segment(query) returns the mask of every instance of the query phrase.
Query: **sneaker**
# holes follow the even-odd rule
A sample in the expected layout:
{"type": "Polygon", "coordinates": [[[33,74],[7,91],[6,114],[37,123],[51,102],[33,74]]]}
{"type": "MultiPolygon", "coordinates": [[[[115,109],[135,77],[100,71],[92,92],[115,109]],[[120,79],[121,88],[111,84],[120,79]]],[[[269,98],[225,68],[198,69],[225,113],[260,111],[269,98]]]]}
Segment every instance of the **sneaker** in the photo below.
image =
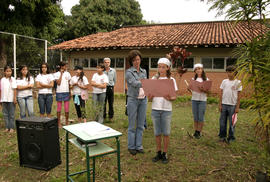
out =
{"type": "Polygon", "coordinates": [[[137,154],[138,153],[144,154],[145,153],[143,149],[136,150],[137,154]]]}
{"type": "Polygon", "coordinates": [[[196,139],[200,139],[201,137],[201,133],[200,135],[199,131],[195,137],[196,139]]]}
{"type": "Polygon", "coordinates": [[[162,159],[162,155],[160,150],[158,153],[157,151],[157,155],[153,158],[152,159],[153,162],[156,162],[162,159]]]}
{"type": "Polygon", "coordinates": [[[197,139],[200,139],[201,136],[199,131],[194,131],[196,132],[192,135],[197,139]]]}
{"type": "Polygon", "coordinates": [[[134,149],[128,149],[129,153],[133,155],[136,155],[137,153],[138,152],[134,149]]]}
{"type": "Polygon", "coordinates": [[[228,143],[235,141],[235,137],[228,137],[227,140],[228,143]]]}
{"type": "Polygon", "coordinates": [[[220,139],[219,137],[219,142],[227,142],[226,138],[225,137],[221,137],[220,139]]]}
{"type": "Polygon", "coordinates": [[[163,152],[162,157],[162,162],[163,164],[167,164],[169,162],[167,153],[163,152]]]}

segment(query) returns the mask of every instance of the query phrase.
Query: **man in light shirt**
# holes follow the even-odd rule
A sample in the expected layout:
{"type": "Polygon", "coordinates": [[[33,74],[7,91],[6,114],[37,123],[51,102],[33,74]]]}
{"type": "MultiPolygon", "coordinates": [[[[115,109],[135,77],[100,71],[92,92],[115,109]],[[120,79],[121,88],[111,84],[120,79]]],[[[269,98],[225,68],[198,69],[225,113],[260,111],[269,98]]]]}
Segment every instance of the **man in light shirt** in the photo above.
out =
{"type": "Polygon", "coordinates": [[[114,102],[114,86],[116,83],[116,77],[117,77],[115,69],[114,69],[110,67],[111,61],[111,59],[109,58],[104,58],[104,62],[103,60],[105,67],[104,74],[106,74],[108,76],[109,82],[107,85],[106,94],[104,109],[104,118],[105,120],[107,115],[106,110],[107,101],[109,105],[108,113],[110,122],[111,121],[112,121],[114,114],[113,104],[114,102]]]}

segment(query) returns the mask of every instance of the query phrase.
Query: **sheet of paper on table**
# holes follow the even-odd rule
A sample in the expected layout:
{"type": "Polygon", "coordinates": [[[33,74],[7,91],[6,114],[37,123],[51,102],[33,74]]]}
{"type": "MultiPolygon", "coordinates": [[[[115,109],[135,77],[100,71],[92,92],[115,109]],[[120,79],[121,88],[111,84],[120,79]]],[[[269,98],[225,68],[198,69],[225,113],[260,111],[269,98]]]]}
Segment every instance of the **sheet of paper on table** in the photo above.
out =
{"type": "Polygon", "coordinates": [[[75,125],[73,125],[73,130],[78,130],[76,131],[82,132],[88,135],[89,136],[94,136],[107,134],[117,132],[117,131],[107,126],[101,124],[97,122],[86,122],[88,123],[83,123],[75,125]]]}
{"type": "Polygon", "coordinates": [[[147,96],[150,94],[155,97],[163,97],[168,95],[172,97],[172,96],[176,96],[176,94],[173,80],[171,79],[145,79],[141,80],[145,95],[147,96]]]}

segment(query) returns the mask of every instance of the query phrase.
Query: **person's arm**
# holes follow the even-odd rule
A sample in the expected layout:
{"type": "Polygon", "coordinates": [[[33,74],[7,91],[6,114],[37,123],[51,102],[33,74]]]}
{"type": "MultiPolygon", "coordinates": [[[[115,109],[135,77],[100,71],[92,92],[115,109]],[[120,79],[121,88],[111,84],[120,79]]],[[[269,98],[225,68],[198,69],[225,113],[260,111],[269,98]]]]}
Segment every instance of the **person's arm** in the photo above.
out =
{"type": "Polygon", "coordinates": [[[25,86],[17,85],[17,90],[25,90],[33,87],[31,86],[30,84],[25,86]]]}
{"type": "Polygon", "coordinates": [[[14,99],[13,97],[13,103],[16,104],[17,104],[17,91],[18,90],[14,89],[14,97],[13,95],[14,99]]]}
{"type": "Polygon", "coordinates": [[[114,80],[113,78],[114,82],[114,85],[116,85],[117,78],[117,74],[115,69],[114,72],[114,80]]]}
{"type": "Polygon", "coordinates": [[[165,99],[169,101],[173,101],[176,100],[176,96],[171,96],[168,95],[164,96],[165,99]]]}
{"type": "Polygon", "coordinates": [[[54,81],[52,81],[48,84],[44,84],[40,82],[36,82],[37,86],[37,88],[41,89],[44,88],[52,88],[54,85],[54,81]]]}
{"type": "Polygon", "coordinates": [[[235,113],[238,113],[239,112],[240,104],[240,91],[238,91],[237,94],[237,103],[235,109],[235,113]]]}
{"type": "Polygon", "coordinates": [[[78,87],[82,89],[88,89],[89,88],[89,84],[87,80],[87,83],[85,80],[85,83],[79,84],[77,84],[78,87]]]}
{"type": "Polygon", "coordinates": [[[91,86],[104,89],[105,87],[106,89],[107,83],[99,84],[94,81],[91,81],[91,86]]]}
{"type": "Polygon", "coordinates": [[[151,102],[152,102],[152,101],[154,97],[152,94],[150,94],[146,97],[148,97],[148,101],[151,102]]]}
{"type": "Polygon", "coordinates": [[[126,74],[126,78],[127,84],[128,82],[131,86],[135,87],[140,88],[142,87],[142,85],[140,80],[136,80],[132,73],[129,71],[127,71],[126,74]]]}
{"type": "Polygon", "coordinates": [[[59,79],[56,80],[57,85],[60,85],[62,80],[62,78],[64,71],[62,70],[60,71],[60,75],[59,79]]]}
{"type": "Polygon", "coordinates": [[[223,89],[221,89],[221,93],[219,97],[219,110],[221,113],[222,109],[222,101],[223,89]]]}

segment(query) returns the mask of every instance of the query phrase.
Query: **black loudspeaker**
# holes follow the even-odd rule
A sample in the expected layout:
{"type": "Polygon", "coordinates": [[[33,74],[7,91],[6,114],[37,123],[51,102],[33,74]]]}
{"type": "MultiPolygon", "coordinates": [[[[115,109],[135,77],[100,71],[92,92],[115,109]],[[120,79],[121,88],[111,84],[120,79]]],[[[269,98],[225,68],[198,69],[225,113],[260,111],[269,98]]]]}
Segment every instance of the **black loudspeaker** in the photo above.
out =
{"type": "Polygon", "coordinates": [[[59,134],[58,129],[57,118],[33,117],[30,117],[22,119],[17,119],[16,122],[17,132],[17,136],[19,152],[20,166],[28,167],[43,170],[48,170],[60,164],[61,164],[60,148],[59,143],[59,134]]]}

